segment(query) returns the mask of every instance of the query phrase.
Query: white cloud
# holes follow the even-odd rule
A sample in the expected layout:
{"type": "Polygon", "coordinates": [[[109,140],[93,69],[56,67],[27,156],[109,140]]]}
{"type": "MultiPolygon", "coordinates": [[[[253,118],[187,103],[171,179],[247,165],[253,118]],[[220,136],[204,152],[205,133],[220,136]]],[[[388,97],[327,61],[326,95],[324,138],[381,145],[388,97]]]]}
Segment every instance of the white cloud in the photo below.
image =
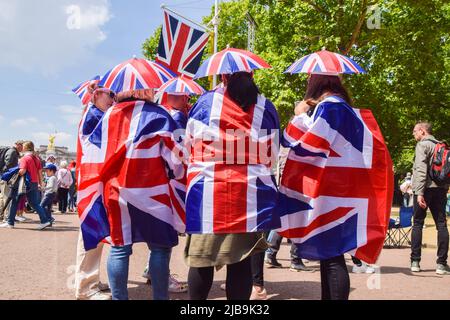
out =
{"type": "Polygon", "coordinates": [[[79,107],[68,105],[63,105],[58,107],[57,108],[57,109],[62,119],[64,119],[68,124],[72,126],[76,126],[79,124],[82,114],[82,109],[79,107]]]}
{"type": "Polygon", "coordinates": [[[36,70],[46,75],[55,74],[64,67],[74,65],[87,58],[98,44],[107,39],[102,27],[112,18],[109,7],[109,0],[43,0],[39,1],[21,0],[0,0],[0,65],[12,67],[27,71],[32,71],[36,70]]]}
{"type": "Polygon", "coordinates": [[[26,118],[19,118],[12,121],[10,125],[15,128],[21,127],[25,127],[39,123],[38,119],[37,119],[34,117],[28,117],[26,118]]]}

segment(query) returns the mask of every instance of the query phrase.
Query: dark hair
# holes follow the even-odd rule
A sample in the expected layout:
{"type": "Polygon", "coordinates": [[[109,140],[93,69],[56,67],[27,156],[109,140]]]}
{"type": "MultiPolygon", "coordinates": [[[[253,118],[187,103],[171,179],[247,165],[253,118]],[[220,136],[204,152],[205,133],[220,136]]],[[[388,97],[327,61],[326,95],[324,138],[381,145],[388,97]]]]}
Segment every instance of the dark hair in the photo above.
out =
{"type": "Polygon", "coordinates": [[[418,121],[420,122],[416,123],[417,124],[415,125],[420,127],[429,134],[432,134],[433,132],[432,124],[430,122],[424,121],[418,121]]]}
{"type": "Polygon", "coordinates": [[[255,83],[251,73],[245,72],[239,72],[228,75],[224,75],[227,80],[227,92],[233,101],[240,105],[243,110],[247,111],[248,108],[257,103],[257,98],[260,91],[255,83]]]}
{"type": "Polygon", "coordinates": [[[335,94],[339,96],[343,99],[350,105],[352,105],[352,100],[347,90],[343,85],[340,78],[337,76],[316,74],[312,74],[309,79],[306,92],[305,100],[311,99],[316,100],[320,99],[324,93],[329,92],[335,94]]]}

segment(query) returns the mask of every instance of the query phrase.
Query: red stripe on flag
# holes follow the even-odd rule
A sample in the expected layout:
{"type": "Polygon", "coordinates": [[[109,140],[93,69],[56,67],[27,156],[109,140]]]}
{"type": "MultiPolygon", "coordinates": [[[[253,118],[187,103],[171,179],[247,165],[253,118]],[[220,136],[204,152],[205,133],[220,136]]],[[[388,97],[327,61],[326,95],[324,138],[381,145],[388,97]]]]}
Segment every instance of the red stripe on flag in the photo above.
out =
{"type": "Polygon", "coordinates": [[[340,207],[327,213],[326,213],[319,216],[315,219],[306,227],[294,228],[284,232],[279,233],[281,236],[291,238],[301,238],[305,237],[310,233],[318,228],[322,227],[343,217],[349,213],[349,212],[355,208],[351,207],[340,207]]]}
{"type": "Polygon", "coordinates": [[[245,233],[247,228],[247,178],[247,166],[239,165],[215,164],[214,175],[214,210],[213,218],[214,224],[213,229],[215,233],[245,233]]]}
{"type": "Polygon", "coordinates": [[[287,126],[286,132],[290,137],[297,141],[301,139],[305,133],[305,132],[298,128],[298,127],[291,123],[289,123],[288,128],[287,126]]]}
{"type": "MultiPolygon", "coordinates": [[[[184,68],[182,69],[186,68],[189,64],[204,48],[208,42],[209,41],[209,37],[207,37],[192,53],[192,54],[188,56],[189,57],[185,59],[182,67],[184,68]]],[[[190,79],[190,78],[188,75],[187,77],[190,79]]]]}
{"type": "Polygon", "coordinates": [[[167,37],[168,45],[169,51],[172,47],[172,42],[173,36],[171,32],[172,32],[170,25],[170,21],[169,14],[166,12],[164,12],[165,24],[166,33],[167,37]]]}
{"type": "Polygon", "coordinates": [[[173,49],[171,58],[170,63],[169,63],[171,67],[170,69],[178,74],[180,74],[179,70],[181,65],[181,61],[185,48],[188,44],[187,41],[189,34],[191,28],[185,24],[183,23],[182,23],[179,31],[177,37],[174,49],[173,49]]]}

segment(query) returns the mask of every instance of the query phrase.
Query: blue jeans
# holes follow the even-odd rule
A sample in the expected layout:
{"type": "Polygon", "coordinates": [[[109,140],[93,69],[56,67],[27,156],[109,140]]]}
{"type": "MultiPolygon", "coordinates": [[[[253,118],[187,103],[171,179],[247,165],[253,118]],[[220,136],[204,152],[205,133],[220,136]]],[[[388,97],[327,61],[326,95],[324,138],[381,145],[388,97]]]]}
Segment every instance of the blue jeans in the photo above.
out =
{"type": "MultiPolygon", "coordinates": [[[[128,245],[121,247],[111,247],[110,254],[108,258],[107,267],[109,282],[111,289],[113,300],[128,300],[128,291],[127,286],[129,270],[129,258],[132,253],[132,245],[128,245]]],[[[153,296],[154,300],[168,300],[169,298],[168,290],[169,280],[169,267],[171,251],[171,248],[155,247],[151,247],[152,252],[150,260],[150,272],[152,280],[153,292],[153,296]]]]}
{"type": "MultiPolygon", "coordinates": [[[[31,183],[27,189],[26,197],[29,204],[33,209],[35,209],[39,216],[41,224],[49,222],[45,209],[41,206],[39,201],[41,197],[40,192],[38,187],[38,183],[31,183]]],[[[12,199],[11,204],[10,211],[8,219],[8,225],[14,226],[18,203],[19,202],[18,191],[17,189],[13,190],[11,195],[12,199]]]]}
{"type": "MultiPolygon", "coordinates": [[[[281,244],[283,239],[276,231],[272,230],[269,234],[267,241],[269,243],[270,247],[266,250],[266,255],[272,258],[276,258],[278,252],[279,252],[281,244]]],[[[291,262],[294,263],[299,263],[301,259],[299,256],[298,251],[298,247],[293,243],[292,242],[290,252],[291,258],[291,262]]]]}
{"type": "Polygon", "coordinates": [[[150,277],[152,280],[153,300],[169,300],[169,294],[168,290],[169,284],[170,268],[171,248],[156,247],[152,247],[151,252],[149,258],[149,269],[150,277]]]}
{"type": "Polygon", "coordinates": [[[40,204],[42,208],[43,207],[46,210],[48,222],[52,220],[52,214],[51,216],[52,210],[52,205],[54,200],[56,196],[56,193],[46,193],[43,198],[40,204]]]}

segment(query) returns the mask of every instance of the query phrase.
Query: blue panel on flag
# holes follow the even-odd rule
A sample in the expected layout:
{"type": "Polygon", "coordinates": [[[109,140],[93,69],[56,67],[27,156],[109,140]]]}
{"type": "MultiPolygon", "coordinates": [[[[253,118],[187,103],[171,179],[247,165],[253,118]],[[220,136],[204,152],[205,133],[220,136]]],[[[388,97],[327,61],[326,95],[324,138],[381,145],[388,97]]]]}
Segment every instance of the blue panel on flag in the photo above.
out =
{"type": "Polygon", "coordinates": [[[357,246],[357,225],[358,219],[357,215],[354,215],[343,223],[329,230],[324,231],[300,244],[297,244],[298,249],[298,253],[301,258],[312,260],[318,260],[327,259],[338,256],[355,249],[357,246]]]}
{"type": "Polygon", "coordinates": [[[110,228],[109,223],[103,203],[102,197],[99,196],[86,216],[81,226],[81,231],[82,231],[85,250],[89,250],[93,249],[97,247],[98,243],[110,235],[110,228]]]}
{"type": "Polygon", "coordinates": [[[170,224],[156,218],[149,213],[140,210],[129,203],[128,204],[128,208],[131,220],[132,236],[133,243],[142,242],[152,245],[167,247],[172,247],[178,245],[178,234],[170,224]]]}
{"type": "MultiPolygon", "coordinates": [[[[281,225],[280,219],[278,219],[277,209],[278,195],[278,191],[270,186],[263,183],[261,179],[257,178],[256,184],[257,190],[257,226],[258,230],[269,230],[278,229],[281,225]]],[[[274,187],[276,184],[275,178],[272,175],[271,179],[274,187]]]]}
{"type": "Polygon", "coordinates": [[[203,203],[202,198],[203,200],[204,178],[203,178],[198,181],[191,187],[190,191],[186,200],[186,215],[187,223],[186,221],[187,229],[187,233],[201,233],[202,231],[203,203]]]}

